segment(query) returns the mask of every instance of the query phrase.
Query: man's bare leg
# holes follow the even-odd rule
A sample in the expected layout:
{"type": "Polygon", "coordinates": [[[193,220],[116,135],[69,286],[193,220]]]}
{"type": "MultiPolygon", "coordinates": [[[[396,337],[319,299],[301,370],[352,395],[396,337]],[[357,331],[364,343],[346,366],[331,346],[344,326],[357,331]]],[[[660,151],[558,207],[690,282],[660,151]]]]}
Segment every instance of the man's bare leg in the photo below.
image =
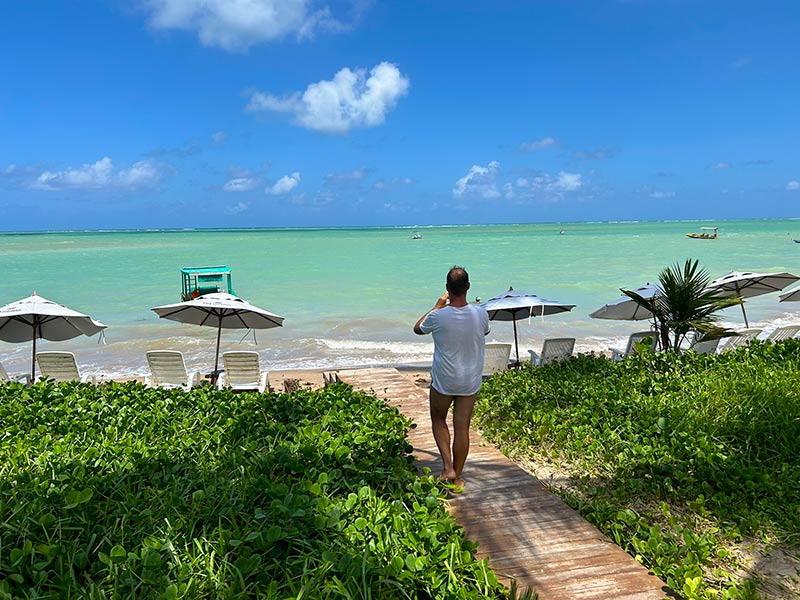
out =
{"type": "Polygon", "coordinates": [[[476,400],[476,395],[470,396],[457,396],[454,401],[453,434],[453,468],[454,472],[453,483],[459,487],[463,487],[462,471],[469,453],[470,445],[470,424],[476,400]]]}
{"type": "Polygon", "coordinates": [[[447,422],[449,408],[453,401],[453,397],[443,395],[432,387],[430,389],[430,415],[433,435],[442,458],[443,468],[440,479],[451,480],[456,478],[456,472],[454,468],[450,445],[450,434],[447,422]]]}

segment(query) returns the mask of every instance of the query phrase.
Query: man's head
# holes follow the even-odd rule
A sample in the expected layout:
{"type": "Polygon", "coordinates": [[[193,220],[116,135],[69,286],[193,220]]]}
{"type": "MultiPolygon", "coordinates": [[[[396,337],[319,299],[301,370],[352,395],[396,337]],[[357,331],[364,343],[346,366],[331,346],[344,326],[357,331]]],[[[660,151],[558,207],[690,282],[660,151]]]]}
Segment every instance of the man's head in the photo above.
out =
{"type": "Polygon", "coordinates": [[[453,266],[447,274],[446,284],[446,288],[452,297],[465,297],[470,286],[469,278],[468,274],[464,268],[457,266],[453,266]]]}

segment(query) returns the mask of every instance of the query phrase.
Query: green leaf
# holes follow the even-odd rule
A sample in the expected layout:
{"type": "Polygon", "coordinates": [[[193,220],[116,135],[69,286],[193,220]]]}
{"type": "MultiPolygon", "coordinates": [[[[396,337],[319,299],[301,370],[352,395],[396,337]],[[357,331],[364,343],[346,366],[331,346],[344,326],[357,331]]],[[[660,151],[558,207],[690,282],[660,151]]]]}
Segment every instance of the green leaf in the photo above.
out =
{"type": "Polygon", "coordinates": [[[282,530],[280,527],[273,525],[267,530],[266,534],[266,538],[268,542],[272,543],[276,541],[282,537],[282,530]]]}
{"type": "Polygon", "coordinates": [[[405,559],[406,566],[410,571],[414,572],[418,570],[417,565],[416,556],[412,554],[408,554],[405,559]]]}
{"type": "Polygon", "coordinates": [[[72,490],[66,494],[66,503],[65,508],[70,509],[87,502],[93,497],[94,491],[90,488],[86,488],[80,491],[72,490]]]}
{"type": "Polygon", "coordinates": [[[120,563],[125,561],[127,557],[127,553],[122,545],[115,545],[110,552],[110,560],[115,563],[120,563]]]}

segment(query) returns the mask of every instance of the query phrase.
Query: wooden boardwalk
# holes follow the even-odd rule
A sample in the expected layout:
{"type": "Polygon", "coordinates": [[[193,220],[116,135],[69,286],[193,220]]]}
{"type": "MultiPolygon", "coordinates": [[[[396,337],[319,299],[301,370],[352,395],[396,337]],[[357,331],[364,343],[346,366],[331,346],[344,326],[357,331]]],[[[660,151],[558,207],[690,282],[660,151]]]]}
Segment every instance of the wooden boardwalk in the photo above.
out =
{"type": "MultiPolygon", "coordinates": [[[[533,587],[542,600],[658,600],[667,597],[667,587],[556,496],[545,489],[540,482],[472,432],[470,453],[464,472],[466,490],[450,499],[450,511],[472,540],[480,543],[478,553],[480,558],[488,557],[492,568],[506,585],[515,578],[520,588],[533,587]]],[[[429,467],[435,475],[441,468],[435,443],[431,434],[427,391],[416,386],[410,378],[395,369],[357,369],[335,373],[340,380],[385,399],[418,425],[408,433],[419,467],[429,467]]]]}

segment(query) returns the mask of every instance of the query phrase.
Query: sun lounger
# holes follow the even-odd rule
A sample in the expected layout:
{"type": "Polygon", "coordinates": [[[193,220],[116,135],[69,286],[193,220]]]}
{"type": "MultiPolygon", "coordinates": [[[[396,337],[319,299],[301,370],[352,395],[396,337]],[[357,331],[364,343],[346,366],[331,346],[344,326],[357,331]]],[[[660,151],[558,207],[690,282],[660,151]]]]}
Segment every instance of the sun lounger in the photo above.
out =
{"type": "Polygon", "coordinates": [[[730,337],[722,349],[723,353],[747,345],[752,341],[761,333],[762,329],[748,329],[736,332],[736,335],[730,337]]]}
{"type": "Polygon", "coordinates": [[[182,389],[187,391],[197,384],[197,373],[189,373],[186,369],[183,354],[178,351],[167,350],[165,351],[148,351],[146,355],[151,374],[145,378],[145,384],[149,387],[160,387],[170,389],[182,389]]]}
{"type": "Polygon", "coordinates": [[[498,343],[492,342],[485,344],[485,355],[482,376],[487,377],[493,374],[504,370],[508,367],[508,363],[511,350],[511,343],[498,343]]]}
{"type": "Polygon", "coordinates": [[[0,383],[14,382],[27,383],[29,380],[29,375],[23,375],[9,376],[1,362],[0,365],[0,383]]]}
{"type": "Polygon", "coordinates": [[[75,381],[95,383],[95,377],[87,375],[81,376],[79,372],[74,354],[70,352],[49,351],[37,353],[36,358],[41,374],[41,379],[51,379],[57,382],[64,382],[75,381]]]}
{"type": "Polygon", "coordinates": [[[637,352],[637,345],[647,338],[652,338],[652,343],[648,347],[648,351],[654,351],[656,346],[656,331],[646,331],[642,332],[637,332],[630,335],[626,347],[625,351],[609,348],[612,353],[611,360],[618,361],[636,352],[637,352]]]}
{"type": "Polygon", "coordinates": [[[261,370],[259,362],[259,353],[252,351],[230,351],[222,354],[224,370],[217,382],[218,389],[229,388],[235,391],[256,391],[262,393],[268,389],[268,372],[261,370]]]}
{"type": "Polygon", "coordinates": [[[574,338],[552,338],[544,341],[541,355],[532,350],[528,350],[531,357],[531,363],[535,365],[545,365],[564,360],[572,356],[576,339],[574,338]]]}
{"type": "Polygon", "coordinates": [[[695,336],[695,338],[686,350],[687,351],[691,351],[697,354],[715,354],[719,347],[722,338],[704,339],[701,337],[695,336]]]}
{"type": "Polygon", "coordinates": [[[793,338],[800,332],[800,325],[792,325],[776,328],[767,338],[768,341],[777,342],[793,338]]]}

